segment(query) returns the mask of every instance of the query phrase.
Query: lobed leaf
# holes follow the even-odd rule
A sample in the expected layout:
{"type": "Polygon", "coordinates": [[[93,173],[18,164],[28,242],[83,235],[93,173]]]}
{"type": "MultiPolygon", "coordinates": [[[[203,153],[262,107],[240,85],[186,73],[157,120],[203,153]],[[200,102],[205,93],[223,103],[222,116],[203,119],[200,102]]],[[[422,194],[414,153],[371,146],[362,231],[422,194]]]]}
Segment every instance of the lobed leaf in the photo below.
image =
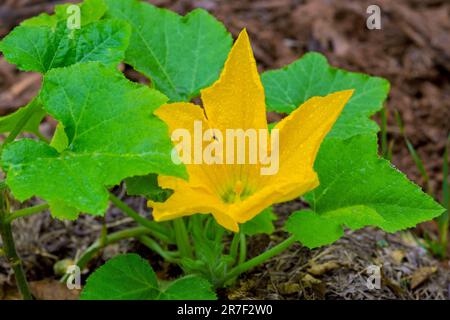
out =
{"type": "Polygon", "coordinates": [[[346,140],[331,138],[326,140],[321,146],[315,166],[319,176],[320,186],[305,196],[310,206],[313,211],[300,211],[291,216],[287,224],[287,230],[297,236],[298,240],[309,247],[315,247],[333,242],[343,235],[342,227],[346,226],[352,229],[356,229],[369,225],[377,226],[388,232],[393,232],[414,226],[421,222],[429,220],[440,215],[445,210],[416,185],[407,179],[405,175],[391,166],[389,162],[377,156],[377,142],[376,135],[371,136],[356,136],[346,140]]]}
{"type": "Polygon", "coordinates": [[[137,254],[126,254],[115,257],[96,270],[87,280],[87,282],[81,294],[80,299],[85,300],[152,300],[158,297],[159,293],[159,287],[156,275],[148,263],[137,254]]]}
{"type": "Polygon", "coordinates": [[[284,113],[290,113],[308,99],[315,96],[323,96],[338,91],[349,89],[355,89],[354,93],[344,109],[340,117],[327,137],[349,138],[354,135],[378,132],[378,125],[368,118],[381,109],[389,90],[389,82],[385,79],[369,76],[365,74],[350,72],[331,67],[324,56],[318,53],[307,53],[300,59],[281,69],[262,73],[262,81],[265,89],[267,110],[284,113]]]}
{"type": "Polygon", "coordinates": [[[184,17],[180,16],[173,12],[134,0],[107,0],[108,11],[107,16],[126,21],[133,27],[129,46],[126,52],[125,61],[150,79],[155,87],[169,97],[170,101],[187,101],[199,94],[200,89],[208,86],[217,79],[231,47],[232,39],[222,24],[204,10],[196,9],[184,17]]]}
{"type": "Polygon", "coordinates": [[[187,276],[168,283],[165,287],[159,284],[155,274],[151,266],[146,261],[136,254],[126,254],[115,257],[98,269],[89,277],[80,297],[83,300],[213,300],[217,299],[210,283],[206,280],[197,276],[187,276]]]}
{"type": "MultiPolygon", "coordinates": [[[[81,30],[69,30],[67,24],[68,14],[67,10],[71,3],[55,6],[55,14],[51,15],[45,13],[24,21],[0,42],[0,49],[3,53],[6,60],[17,65],[19,69],[27,71],[36,71],[44,73],[53,68],[67,66],[80,62],[98,61],[108,65],[115,66],[123,59],[130,35],[130,28],[126,23],[118,21],[98,21],[106,13],[106,5],[103,0],[86,0],[79,5],[81,14],[81,30]]],[[[10,132],[17,126],[30,108],[30,104],[11,114],[0,118],[0,132],[10,132]]],[[[23,130],[39,134],[39,125],[45,114],[44,109],[40,108],[33,113],[23,130]]]]}
{"type": "Polygon", "coordinates": [[[185,167],[173,164],[170,157],[172,146],[165,124],[153,115],[152,111],[168,99],[158,91],[130,82],[121,73],[94,62],[52,70],[45,76],[41,97],[45,110],[63,125],[67,141],[59,142],[53,147],[45,143],[27,139],[20,140],[6,146],[3,151],[1,162],[7,176],[6,182],[17,199],[24,200],[34,195],[39,196],[51,203],[64,203],[64,208],[76,208],[80,211],[99,215],[104,213],[108,205],[108,196],[107,187],[118,184],[123,179],[131,176],[147,174],[151,172],[185,177],[185,167]]]}
{"type": "Polygon", "coordinates": [[[55,27],[44,25],[36,25],[32,23],[26,23],[17,27],[0,42],[0,49],[8,62],[16,64],[19,69],[25,71],[34,71],[45,73],[54,68],[68,66],[79,62],[98,61],[110,66],[116,66],[123,58],[129,41],[130,29],[128,25],[122,21],[105,20],[92,23],[77,30],[68,30],[65,21],[58,21],[55,27]]]}

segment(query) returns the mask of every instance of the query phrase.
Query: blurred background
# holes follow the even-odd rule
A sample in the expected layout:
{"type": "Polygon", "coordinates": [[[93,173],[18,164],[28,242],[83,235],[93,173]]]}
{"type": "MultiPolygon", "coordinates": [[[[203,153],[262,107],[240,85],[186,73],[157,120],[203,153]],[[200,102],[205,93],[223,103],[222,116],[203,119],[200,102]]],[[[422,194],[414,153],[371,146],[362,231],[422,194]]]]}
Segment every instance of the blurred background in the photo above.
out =
{"type": "MultiPolygon", "coordinates": [[[[214,0],[155,0],[150,2],[159,6],[171,9],[183,15],[197,7],[206,9],[224,23],[235,37],[243,27],[248,29],[260,71],[279,68],[294,61],[308,51],[318,51],[326,55],[333,66],[383,77],[390,81],[391,88],[384,115],[387,122],[381,153],[391,159],[393,164],[438,200],[442,200],[442,191],[444,152],[450,130],[450,0],[358,0],[350,1],[316,0],[243,0],[236,1],[214,0]],[[377,4],[381,9],[381,30],[369,30],[366,26],[367,6],[377,4]]],[[[93,239],[79,240],[96,230],[86,227],[92,224],[100,226],[93,218],[86,218],[74,225],[47,220],[35,222],[32,226],[24,225],[31,233],[38,233],[31,241],[43,245],[47,253],[57,258],[89,243],[93,239]],[[69,230],[73,234],[67,237],[69,230]]],[[[19,72],[0,56],[0,115],[5,115],[26,104],[40,89],[41,76],[33,73],[19,72]]],[[[23,20],[45,11],[51,13],[54,5],[70,1],[18,0],[0,0],[0,39],[23,20]]],[[[51,137],[55,124],[49,119],[42,124],[42,132],[51,137]]],[[[43,267],[53,260],[41,252],[37,262],[32,260],[30,264],[42,263],[43,267]]],[[[142,76],[125,67],[126,75],[134,80],[145,81],[142,76]]],[[[432,222],[419,227],[418,232],[432,232],[436,227],[432,222]]],[[[23,247],[21,251],[32,256],[37,247],[23,247]]],[[[381,124],[383,117],[377,114],[377,121],[381,124]]],[[[34,237],[30,235],[22,235],[18,237],[34,237]]]]}

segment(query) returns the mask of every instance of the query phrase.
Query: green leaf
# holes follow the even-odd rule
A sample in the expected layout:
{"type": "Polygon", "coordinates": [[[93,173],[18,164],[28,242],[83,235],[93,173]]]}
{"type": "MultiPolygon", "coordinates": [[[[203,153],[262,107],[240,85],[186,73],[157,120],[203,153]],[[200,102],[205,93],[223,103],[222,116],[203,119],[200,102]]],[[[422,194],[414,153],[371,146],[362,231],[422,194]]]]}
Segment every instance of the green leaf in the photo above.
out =
{"type": "Polygon", "coordinates": [[[156,174],[150,174],[145,176],[137,176],[128,178],[125,180],[126,184],[127,194],[133,196],[138,196],[142,195],[149,199],[154,200],[152,201],[162,202],[166,201],[169,196],[174,192],[169,189],[163,189],[158,185],[157,176],[156,174]]]}
{"type": "Polygon", "coordinates": [[[278,70],[263,73],[262,80],[265,90],[268,110],[285,113],[290,113],[311,97],[316,96],[323,96],[341,90],[356,89],[328,137],[348,138],[354,135],[372,133],[377,132],[379,128],[376,123],[368,118],[382,108],[383,102],[386,98],[389,90],[389,82],[384,79],[363,74],[346,71],[330,67],[325,57],[318,53],[308,53],[290,65],[278,70]]]}
{"type": "MultiPolygon", "coordinates": [[[[80,9],[80,19],[81,27],[89,24],[99,20],[103,17],[107,10],[107,6],[103,0],[84,0],[81,4],[77,4],[80,9]]],[[[58,20],[67,20],[71,14],[67,12],[68,7],[73,6],[72,2],[59,5],[55,6],[55,16],[57,16],[58,20]]]]}
{"type": "Polygon", "coordinates": [[[263,234],[261,233],[269,234],[273,233],[274,229],[273,221],[277,219],[277,218],[273,211],[272,207],[269,207],[256,216],[251,220],[245,223],[240,226],[243,233],[250,236],[258,234],[263,234]]]}
{"type": "Polygon", "coordinates": [[[68,30],[65,21],[59,21],[56,27],[22,25],[17,27],[0,42],[0,49],[3,53],[6,60],[17,65],[20,70],[27,71],[34,71],[45,73],[53,68],[68,66],[79,62],[98,61],[110,66],[117,65],[123,58],[129,41],[130,29],[128,25],[121,21],[105,20],[92,23],[78,30],[68,30]]]}
{"type": "Polygon", "coordinates": [[[445,210],[429,196],[386,161],[377,156],[377,140],[375,136],[356,136],[346,140],[331,138],[326,140],[321,146],[318,157],[315,163],[315,168],[319,176],[320,186],[305,196],[313,212],[300,212],[292,215],[287,224],[287,228],[306,246],[315,247],[333,242],[342,235],[342,226],[346,226],[352,229],[356,229],[369,225],[377,226],[388,232],[393,232],[411,227],[440,215],[445,210]]]}
{"type": "Polygon", "coordinates": [[[165,286],[160,285],[154,272],[149,263],[136,254],[124,254],[116,257],[110,260],[97,270],[89,277],[80,297],[83,300],[213,300],[217,299],[210,283],[201,277],[190,275],[165,284],[165,286]]]}
{"type": "MultiPolygon", "coordinates": [[[[71,14],[67,13],[67,9],[75,4],[71,3],[65,3],[67,4],[56,5],[54,9],[55,14],[51,15],[44,13],[26,20],[21,23],[21,25],[32,26],[46,26],[55,27],[61,21],[67,21],[71,14]]],[[[89,24],[96,21],[100,20],[104,15],[107,9],[105,2],[102,0],[86,0],[81,3],[75,5],[78,5],[80,9],[80,21],[81,27],[89,24]]]]}
{"type": "Polygon", "coordinates": [[[41,13],[40,15],[30,18],[21,22],[20,26],[37,27],[48,26],[54,28],[55,28],[59,21],[57,16],[55,15],[50,15],[47,13],[41,13]]]}
{"type": "Polygon", "coordinates": [[[345,226],[354,230],[362,228],[369,225],[379,225],[384,219],[376,211],[366,206],[351,206],[319,214],[309,210],[297,211],[291,215],[286,223],[286,230],[295,235],[297,240],[309,248],[313,248],[332,243],[344,235],[343,227],[345,226]]]}
{"type": "Polygon", "coordinates": [[[132,33],[125,60],[131,66],[151,79],[153,85],[169,97],[170,101],[187,101],[199,94],[200,89],[208,86],[217,79],[226,59],[232,43],[231,37],[222,24],[202,9],[196,9],[184,17],[165,9],[160,9],[151,5],[134,0],[107,0],[108,11],[107,16],[127,21],[132,27],[132,33]]]}
{"type": "Polygon", "coordinates": [[[88,279],[86,284],[81,294],[80,299],[85,300],[151,300],[157,298],[160,292],[156,276],[149,263],[136,254],[126,254],[115,257],[96,270],[88,279]]]}
{"type": "Polygon", "coordinates": [[[159,297],[160,300],[217,300],[216,294],[212,289],[212,285],[206,280],[198,276],[190,275],[171,282],[166,289],[162,291],[159,297]]]}
{"type": "Polygon", "coordinates": [[[57,149],[44,143],[26,139],[20,140],[5,146],[2,155],[2,165],[7,175],[6,182],[16,198],[22,201],[36,195],[48,201],[57,202],[63,201],[67,207],[73,207],[83,212],[100,215],[104,213],[108,205],[108,193],[106,187],[118,184],[122,179],[132,176],[156,173],[186,177],[185,168],[172,162],[170,157],[172,146],[166,125],[151,113],[166,101],[166,97],[155,90],[129,81],[120,72],[108,68],[98,63],[92,62],[50,71],[45,77],[41,97],[45,110],[61,123],[64,128],[68,141],[66,150],[57,149]]]}
{"type": "MultiPolygon", "coordinates": [[[[27,112],[27,110],[31,107],[31,103],[25,106],[6,116],[0,117],[0,133],[11,132],[16,126],[22,118],[27,112]]],[[[38,108],[32,115],[25,126],[23,131],[34,133],[39,133],[39,126],[46,113],[42,108],[38,108]]]]}
{"type": "Polygon", "coordinates": [[[52,215],[52,216],[56,217],[60,219],[71,220],[75,220],[77,219],[79,215],[79,211],[74,207],[72,207],[62,200],[51,200],[53,201],[49,201],[50,211],[52,215]]]}

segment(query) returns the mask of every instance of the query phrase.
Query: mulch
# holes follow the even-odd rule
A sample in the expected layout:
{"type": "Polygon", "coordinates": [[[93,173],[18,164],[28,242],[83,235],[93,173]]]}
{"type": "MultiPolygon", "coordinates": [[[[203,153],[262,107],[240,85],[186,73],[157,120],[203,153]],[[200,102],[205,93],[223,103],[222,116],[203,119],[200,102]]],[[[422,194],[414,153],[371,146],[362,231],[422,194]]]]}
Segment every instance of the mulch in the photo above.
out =
{"type": "MultiPolygon", "coordinates": [[[[420,186],[424,183],[404,142],[393,113],[398,111],[404,122],[406,134],[422,159],[430,177],[430,190],[439,200],[442,196],[443,155],[450,125],[450,2],[443,0],[363,0],[353,1],[319,0],[243,0],[237,1],[213,0],[156,0],[150,2],[184,14],[197,7],[205,8],[223,22],[235,37],[244,26],[249,32],[260,71],[278,68],[294,61],[308,51],[319,51],[326,55],[332,65],[350,70],[388,78],[391,83],[391,91],[386,105],[388,117],[388,138],[393,147],[392,163],[420,186]],[[366,8],[372,3],[381,7],[382,30],[366,29],[366,8]]],[[[224,298],[328,298],[335,299],[366,298],[399,298],[448,299],[448,267],[430,257],[417,242],[406,241],[404,234],[388,235],[373,229],[364,229],[342,239],[332,246],[312,251],[295,246],[282,256],[247,275],[235,289],[222,293],[224,298]],[[362,283],[364,268],[381,261],[385,263],[384,277],[387,289],[371,291],[351,284],[362,283]],[[320,265],[331,261],[340,266],[316,276],[308,272],[308,260],[320,265]],[[427,267],[430,273],[424,282],[412,289],[411,283],[414,273],[427,267]],[[392,255],[400,256],[399,251],[405,251],[401,266],[391,261],[392,255]],[[388,247],[379,247],[380,238],[388,243],[388,247]]],[[[52,267],[55,261],[68,257],[72,258],[98,236],[101,222],[92,217],[84,217],[76,222],[55,221],[47,215],[39,215],[15,224],[17,241],[30,279],[37,280],[54,277],[52,267]]],[[[41,79],[40,74],[19,72],[0,57],[0,115],[5,115],[26,104],[39,90],[41,79]]],[[[4,0],[0,6],[0,39],[22,20],[44,11],[51,12],[53,5],[63,1],[23,0],[4,0]]],[[[283,236],[282,232],[271,237],[260,237],[251,242],[254,250],[261,250],[283,236]]],[[[97,263],[117,253],[136,248],[134,243],[122,243],[106,251],[97,263]]],[[[106,218],[117,229],[129,223],[119,212],[111,210],[106,218]]],[[[0,260],[0,283],[11,283],[11,274],[6,264],[0,260]]],[[[42,131],[49,136],[54,129],[55,122],[48,118],[42,125],[42,131]]],[[[144,213],[145,208],[139,199],[131,199],[133,205],[144,213]]],[[[126,75],[141,82],[143,78],[127,68],[126,75]]],[[[277,211],[284,215],[285,208],[277,211]]]]}

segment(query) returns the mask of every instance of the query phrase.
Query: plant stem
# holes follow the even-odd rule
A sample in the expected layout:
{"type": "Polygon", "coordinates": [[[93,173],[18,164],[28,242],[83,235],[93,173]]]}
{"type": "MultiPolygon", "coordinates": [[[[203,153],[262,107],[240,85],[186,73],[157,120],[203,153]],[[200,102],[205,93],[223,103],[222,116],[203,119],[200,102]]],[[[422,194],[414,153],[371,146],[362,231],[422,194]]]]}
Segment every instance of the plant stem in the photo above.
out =
{"type": "Polygon", "coordinates": [[[234,234],[230,247],[230,256],[232,257],[233,265],[237,260],[239,245],[240,236],[239,233],[234,233],[234,234]]]}
{"type": "Polygon", "coordinates": [[[100,244],[102,248],[106,245],[106,244],[108,233],[105,216],[103,216],[102,219],[102,225],[100,239],[100,244]]]}
{"type": "MultiPolygon", "coordinates": [[[[113,233],[107,236],[103,240],[101,239],[96,240],[91,246],[87,248],[75,264],[82,270],[83,270],[91,259],[105,246],[125,239],[142,236],[143,235],[149,234],[152,232],[148,228],[140,226],[142,227],[137,227],[123,230],[113,233]]],[[[67,274],[61,278],[62,283],[67,280],[68,275],[67,274]]]]}
{"type": "Polygon", "coordinates": [[[29,289],[24,270],[23,269],[22,262],[16,251],[13,235],[12,234],[11,225],[7,218],[6,201],[6,196],[4,192],[0,192],[0,234],[2,238],[3,244],[3,249],[4,253],[14,272],[17,286],[24,300],[31,300],[33,299],[29,289]]]}
{"type": "Polygon", "coordinates": [[[179,250],[182,257],[191,258],[193,258],[192,248],[191,247],[188,234],[184,223],[183,218],[178,218],[176,219],[175,219],[173,223],[174,223],[175,234],[177,246],[179,250]]]}
{"type": "Polygon", "coordinates": [[[17,123],[13,130],[10,133],[5,139],[3,145],[5,145],[15,140],[16,137],[20,134],[30,118],[39,106],[38,98],[34,98],[30,103],[29,107],[17,123]]]}
{"type": "Polygon", "coordinates": [[[237,277],[241,274],[263,263],[269,259],[277,255],[289,247],[296,241],[294,236],[292,236],[287,239],[272,248],[261,254],[241,264],[230,270],[230,272],[220,281],[218,286],[221,287],[225,285],[229,281],[237,277]]]}
{"type": "Polygon", "coordinates": [[[128,206],[128,205],[111,193],[109,196],[110,200],[116,207],[120,209],[126,214],[138,223],[143,226],[149,229],[151,234],[155,237],[169,243],[174,243],[173,239],[166,233],[165,229],[155,222],[147,219],[128,206]]]}
{"type": "Polygon", "coordinates": [[[26,208],[19,210],[13,212],[7,216],[7,221],[10,223],[14,220],[20,217],[23,217],[32,215],[48,209],[49,205],[47,203],[43,203],[45,204],[42,204],[31,207],[26,208]]]}
{"type": "Polygon", "coordinates": [[[247,249],[246,238],[245,234],[241,231],[239,235],[240,237],[240,248],[239,261],[239,265],[243,264],[245,262],[247,254],[247,249]]]}
{"type": "Polygon", "coordinates": [[[177,264],[179,263],[178,259],[175,258],[176,254],[175,252],[169,252],[161,248],[161,246],[155,241],[149,237],[143,235],[138,238],[139,241],[146,246],[157,253],[165,260],[171,263],[177,264]]]}

